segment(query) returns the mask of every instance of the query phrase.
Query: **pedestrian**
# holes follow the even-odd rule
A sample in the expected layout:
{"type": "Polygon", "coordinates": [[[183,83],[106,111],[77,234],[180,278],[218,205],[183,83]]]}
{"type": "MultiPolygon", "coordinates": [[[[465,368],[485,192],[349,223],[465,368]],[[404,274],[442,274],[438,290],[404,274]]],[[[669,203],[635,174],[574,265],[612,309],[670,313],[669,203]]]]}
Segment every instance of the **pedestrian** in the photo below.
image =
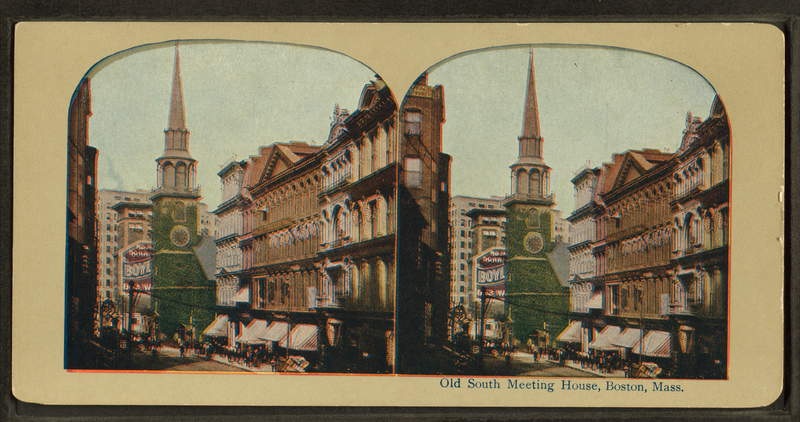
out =
{"type": "Polygon", "coordinates": [[[534,353],[533,342],[532,338],[529,337],[526,344],[527,344],[530,355],[534,353]]]}
{"type": "Polygon", "coordinates": [[[180,353],[180,357],[183,358],[185,357],[185,344],[182,342],[181,341],[179,348],[180,353]]]}
{"type": "Polygon", "coordinates": [[[539,363],[539,354],[538,350],[533,350],[533,354],[535,363],[539,363]]]}

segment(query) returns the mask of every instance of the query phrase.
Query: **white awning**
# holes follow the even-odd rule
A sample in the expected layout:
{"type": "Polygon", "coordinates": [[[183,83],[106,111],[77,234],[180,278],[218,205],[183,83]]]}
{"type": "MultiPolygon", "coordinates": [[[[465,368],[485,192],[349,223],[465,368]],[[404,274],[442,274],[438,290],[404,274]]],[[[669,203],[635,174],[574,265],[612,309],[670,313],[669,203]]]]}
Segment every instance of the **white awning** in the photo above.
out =
{"type": "Polygon", "coordinates": [[[593,349],[602,350],[613,350],[620,348],[617,346],[613,346],[612,343],[620,335],[621,329],[619,326],[608,325],[603,329],[589,345],[589,348],[593,349]]]}
{"type": "Polygon", "coordinates": [[[573,321],[557,338],[558,341],[570,343],[581,343],[581,321],[573,321]]]}
{"type": "Polygon", "coordinates": [[[213,337],[228,337],[228,315],[219,315],[214,322],[207,327],[203,332],[203,335],[213,337]]]}
{"type": "Polygon", "coordinates": [[[251,344],[263,344],[267,341],[259,337],[267,333],[266,332],[268,327],[267,321],[264,320],[254,319],[243,331],[239,338],[236,340],[240,343],[251,344]]]}
{"type": "Polygon", "coordinates": [[[293,326],[289,342],[286,337],[280,342],[279,346],[293,350],[310,351],[316,351],[318,342],[318,327],[314,325],[302,324],[298,324],[293,326]]]}
{"type": "Polygon", "coordinates": [[[627,348],[631,348],[640,341],[642,334],[640,330],[635,328],[626,328],[616,339],[611,342],[611,344],[622,347],[627,348]]]}
{"type": "Polygon", "coordinates": [[[235,296],[232,299],[233,302],[244,303],[250,303],[250,291],[249,287],[243,287],[243,288],[239,290],[235,296]]]}
{"type": "Polygon", "coordinates": [[[588,302],[586,306],[590,309],[602,309],[604,308],[603,293],[602,291],[597,291],[588,302]]]}
{"type": "Polygon", "coordinates": [[[288,324],[285,322],[272,322],[267,328],[264,334],[259,336],[259,338],[265,340],[270,341],[279,342],[286,338],[288,331],[288,324]]]}
{"type": "Polygon", "coordinates": [[[632,348],[631,352],[639,354],[641,349],[641,354],[646,356],[667,358],[671,357],[671,334],[667,332],[652,330],[647,333],[643,340],[643,347],[638,343],[632,348]]]}

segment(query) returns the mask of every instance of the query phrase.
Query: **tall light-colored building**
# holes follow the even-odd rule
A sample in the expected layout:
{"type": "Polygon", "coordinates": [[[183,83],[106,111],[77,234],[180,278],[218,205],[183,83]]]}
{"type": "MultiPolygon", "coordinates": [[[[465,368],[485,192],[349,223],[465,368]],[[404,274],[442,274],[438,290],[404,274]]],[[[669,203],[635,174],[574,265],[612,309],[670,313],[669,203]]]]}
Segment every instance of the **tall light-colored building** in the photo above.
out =
{"type": "MultiPolygon", "coordinates": [[[[98,295],[100,302],[110,299],[116,303],[120,303],[123,293],[123,288],[118,279],[118,268],[116,256],[120,247],[120,240],[118,230],[118,225],[120,217],[114,208],[119,204],[127,203],[151,206],[149,190],[138,190],[134,192],[111,190],[100,190],[98,194],[97,206],[98,238],[98,295]]],[[[142,232],[147,235],[152,229],[152,211],[149,211],[147,222],[142,228],[142,232]]]]}
{"type": "MultiPolygon", "coordinates": [[[[476,293],[473,286],[471,265],[473,254],[473,239],[472,232],[473,226],[472,219],[465,214],[475,209],[498,210],[505,210],[502,204],[504,198],[497,196],[489,198],[483,198],[463,196],[456,196],[451,199],[450,206],[452,264],[451,279],[451,308],[461,305],[470,313],[473,304],[476,300],[476,293]]],[[[497,238],[501,240],[505,237],[504,228],[501,228],[497,238]]]]}

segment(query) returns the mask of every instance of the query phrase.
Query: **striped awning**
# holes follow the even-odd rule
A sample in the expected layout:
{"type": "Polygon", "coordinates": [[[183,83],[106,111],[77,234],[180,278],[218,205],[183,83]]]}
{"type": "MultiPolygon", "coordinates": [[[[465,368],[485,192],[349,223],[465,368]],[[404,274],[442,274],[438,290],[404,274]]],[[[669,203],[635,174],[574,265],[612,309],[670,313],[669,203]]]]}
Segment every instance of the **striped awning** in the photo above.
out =
{"type": "Polygon", "coordinates": [[[228,337],[228,315],[219,315],[214,322],[207,327],[203,332],[203,335],[213,337],[228,337]]]}
{"type": "Polygon", "coordinates": [[[648,332],[642,341],[644,346],[642,348],[638,342],[636,343],[630,352],[639,354],[641,349],[641,354],[646,356],[666,358],[671,357],[671,334],[667,332],[653,330],[648,332]]]}
{"type": "Polygon", "coordinates": [[[268,327],[267,321],[258,319],[254,319],[243,331],[237,340],[237,342],[247,344],[265,344],[266,340],[259,338],[265,334],[266,334],[268,327]]]}
{"type": "Polygon", "coordinates": [[[586,306],[590,309],[602,309],[604,308],[603,297],[603,292],[601,291],[597,291],[588,302],[586,306]]]}
{"type": "Polygon", "coordinates": [[[294,325],[289,339],[285,338],[280,342],[279,346],[293,350],[306,351],[316,351],[318,342],[318,327],[314,325],[301,324],[294,325]]]}
{"type": "Polygon", "coordinates": [[[239,290],[235,296],[232,299],[233,302],[244,303],[250,303],[250,291],[249,287],[243,287],[243,288],[239,290]]]}
{"type": "Polygon", "coordinates": [[[589,345],[589,348],[593,349],[602,350],[612,350],[619,349],[619,347],[612,345],[612,342],[616,340],[619,336],[621,331],[621,327],[609,325],[603,329],[589,345]]]}
{"type": "Polygon", "coordinates": [[[641,340],[642,336],[642,332],[637,328],[627,328],[616,338],[610,342],[615,346],[624,347],[629,349],[641,340]]]}
{"type": "Polygon", "coordinates": [[[288,333],[288,324],[285,322],[281,322],[277,321],[271,323],[267,328],[263,335],[260,335],[259,338],[264,340],[276,342],[280,342],[284,340],[288,333]]]}
{"type": "Polygon", "coordinates": [[[572,321],[568,327],[557,337],[557,341],[565,342],[570,343],[581,343],[581,321],[572,321]]]}

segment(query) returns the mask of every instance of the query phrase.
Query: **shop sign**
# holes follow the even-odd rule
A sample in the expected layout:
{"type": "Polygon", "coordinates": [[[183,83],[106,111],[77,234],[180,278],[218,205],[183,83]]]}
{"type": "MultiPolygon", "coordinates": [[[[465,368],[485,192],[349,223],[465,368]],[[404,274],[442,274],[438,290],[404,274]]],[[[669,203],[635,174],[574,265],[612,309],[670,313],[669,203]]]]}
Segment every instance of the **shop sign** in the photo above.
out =
{"type": "Polygon", "coordinates": [[[474,278],[476,285],[476,291],[479,292],[485,287],[487,296],[501,297],[505,295],[507,277],[506,250],[502,248],[493,248],[479,255],[473,259],[474,274],[474,278]]]}
{"type": "Polygon", "coordinates": [[[138,289],[151,290],[152,282],[153,243],[139,243],[122,252],[122,273],[124,286],[128,286],[130,282],[136,283],[138,289]]]}

